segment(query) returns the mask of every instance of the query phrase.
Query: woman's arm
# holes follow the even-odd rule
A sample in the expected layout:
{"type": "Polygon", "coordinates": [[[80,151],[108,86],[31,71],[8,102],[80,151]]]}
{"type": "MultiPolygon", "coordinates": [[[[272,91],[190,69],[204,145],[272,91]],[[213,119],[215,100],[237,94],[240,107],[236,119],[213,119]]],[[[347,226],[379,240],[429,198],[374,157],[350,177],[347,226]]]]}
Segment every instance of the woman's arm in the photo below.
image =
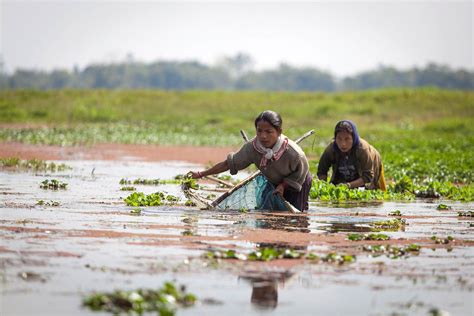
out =
{"type": "Polygon", "coordinates": [[[333,150],[333,146],[332,141],[326,148],[319,160],[318,165],[317,175],[318,179],[326,181],[327,179],[329,169],[332,163],[334,154],[333,150]]]}
{"type": "Polygon", "coordinates": [[[229,170],[227,159],[223,161],[218,163],[210,168],[203,171],[196,171],[198,172],[193,171],[189,171],[188,174],[190,174],[192,178],[196,179],[204,177],[210,175],[218,174],[226,171],[229,170]]]}
{"type": "Polygon", "coordinates": [[[347,187],[350,189],[364,186],[365,184],[364,180],[361,177],[353,181],[346,183],[347,187]]]}

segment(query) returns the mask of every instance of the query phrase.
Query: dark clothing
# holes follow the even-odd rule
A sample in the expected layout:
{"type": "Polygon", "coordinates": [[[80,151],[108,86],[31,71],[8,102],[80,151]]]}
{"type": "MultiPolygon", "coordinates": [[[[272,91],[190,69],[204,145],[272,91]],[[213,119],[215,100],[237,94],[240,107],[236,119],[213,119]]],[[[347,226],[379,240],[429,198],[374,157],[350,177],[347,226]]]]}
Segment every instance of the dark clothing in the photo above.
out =
{"type": "Polygon", "coordinates": [[[356,169],[356,162],[355,155],[348,155],[343,153],[341,156],[337,170],[335,170],[336,174],[335,179],[341,180],[340,182],[346,183],[349,182],[353,181],[359,178],[359,176],[356,169]]]}
{"type": "Polygon", "coordinates": [[[301,211],[305,211],[308,210],[309,206],[308,202],[309,194],[312,184],[312,175],[308,172],[304,181],[300,192],[291,189],[291,187],[287,187],[284,192],[284,197],[288,202],[301,211]]]}
{"type": "Polygon", "coordinates": [[[332,167],[333,172],[330,182],[336,184],[350,182],[359,178],[362,178],[368,189],[385,189],[384,184],[382,185],[383,170],[381,157],[377,150],[362,138],[358,138],[359,140],[358,145],[352,148],[348,154],[342,153],[337,147],[334,141],[328,145],[321,157],[318,165],[318,169],[317,173],[318,177],[327,177],[329,169],[332,167]]]}

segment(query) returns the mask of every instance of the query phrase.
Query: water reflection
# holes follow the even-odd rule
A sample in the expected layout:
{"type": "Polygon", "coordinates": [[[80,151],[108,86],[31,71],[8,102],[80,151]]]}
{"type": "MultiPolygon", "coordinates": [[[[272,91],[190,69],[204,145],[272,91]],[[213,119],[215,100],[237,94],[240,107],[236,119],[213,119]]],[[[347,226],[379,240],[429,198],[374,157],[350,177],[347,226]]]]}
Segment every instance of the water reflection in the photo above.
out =
{"type": "Polygon", "coordinates": [[[309,217],[305,215],[269,215],[262,217],[242,220],[235,223],[236,224],[247,226],[253,228],[265,229],[280,230],[295,232],[310,233],[309,225],[310,227],[309,217]]]}
{"type": "Polygon", "coordinates": [[[284,284],[286,280],[294,274],[288,270],[283,270],[281,271],[257,271],[249,272],[249,271],[238,277],[250,282],[252,288],[252,292],[250,300],[251,304],[256,308],[260,310],[272,310],[276,308],[278,304],[278,288],[279,284],[284,284]]]}

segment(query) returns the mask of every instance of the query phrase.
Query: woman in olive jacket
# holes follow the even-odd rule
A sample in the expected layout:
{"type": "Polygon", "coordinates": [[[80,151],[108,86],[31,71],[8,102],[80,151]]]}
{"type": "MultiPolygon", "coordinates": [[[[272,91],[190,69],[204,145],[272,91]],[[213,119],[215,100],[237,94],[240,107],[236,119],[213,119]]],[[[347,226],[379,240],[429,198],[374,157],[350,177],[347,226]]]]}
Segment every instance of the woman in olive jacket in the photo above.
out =
{"type": "Polygon", "coordinates": [[[330,182],[334,184],[342,184],[350,188],[364,187],[368,189],[379,189],[385,191],[386,188],[381,157],[377,150],[366,141],[359,137],[355,124],[348,120],[338,121],[335,127],[334,136],[334,140],[327,147],[320,158],[318,168],[317,175],[320,180],[327,180],[329,168],[332,168],[332,176],[330,182]]]}

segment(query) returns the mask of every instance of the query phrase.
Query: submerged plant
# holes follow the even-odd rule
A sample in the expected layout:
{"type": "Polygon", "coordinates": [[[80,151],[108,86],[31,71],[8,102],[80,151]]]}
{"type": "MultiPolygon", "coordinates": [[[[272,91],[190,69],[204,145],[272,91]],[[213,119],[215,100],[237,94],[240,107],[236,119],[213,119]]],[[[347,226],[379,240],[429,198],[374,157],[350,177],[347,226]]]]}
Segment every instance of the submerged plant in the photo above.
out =
{"type": "Polygon", "coordinates": [[[118,290],[111,293],[95,293],[88,296],[83,299],[83,305],[94,311],[98,311],[109,312],[114,314],[127,313],[135,313],[141,315],[145,312],[157,312],[161,315],[167,315],[165,316],[175,315],[177,308],[182,307],[188,307],[194,305],[197,300],[195,295],[187,292],[184,286],[177,287],[173,282],[165,282],[164,286],[160,289],[156,290],[148,289],[140,289],[132,291],[124,291],[118,290]]]}
{"type": "Polygon", "coordinates": [[[57,190],[60,189],[66,189],[66,188],[68,184],[63,182],[61,182],[55,179],[49,180],[47,180],[49,179],[42,181],[40,185],[40,188],[45,189],[57,190]]]}

